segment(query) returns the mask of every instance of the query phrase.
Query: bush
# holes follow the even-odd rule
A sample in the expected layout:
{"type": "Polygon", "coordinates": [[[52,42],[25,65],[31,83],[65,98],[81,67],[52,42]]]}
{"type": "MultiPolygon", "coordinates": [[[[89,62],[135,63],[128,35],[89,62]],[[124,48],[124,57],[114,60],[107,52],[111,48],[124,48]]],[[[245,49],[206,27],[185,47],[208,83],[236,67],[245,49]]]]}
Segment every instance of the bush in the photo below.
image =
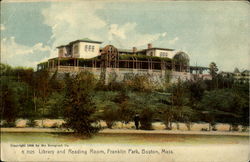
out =
{"type": "Polygon", "coordinates": [[[239,129],[238,125],[232,125],[232,131],[239,131],[239,129]]]}
{"type": "Polygon", "coordinates": [[[201,131],[208,131],[208,129],[206,128],[202,128],[201,131]]]}
{"type": "Polygon", "coordinates": [[[118,119],[118,114],[116,105],[112,104],[111,105],[107,105],[107,107],[105,107],[100,117],[100,118],[106,122],[108,128],[112,129],[113,125],[114,127],[115,121],[119,120],[118,119]]]}
{"type": "Polygon", "coordinates": [[[247,130],[247,126],[242,126],[242,132],[246,132],[247,130]]]}
{"type": "Polygon", "coordinates": [[[15,122],[4,122],[1,127],[15,127],[15,125],[16,127],[15,122]]]}
{"type": "Polygon", "coordinates": [[[36,125],[36,123],[34,119],[32,119],[28,121],[27,126],[30,127],[35,127],[36,125]]]}
{"type": "Polygon", "coordinates": [[[146,130],[152,130],[152,124],[153,116],[153,112],[149,109],[144,109],[140,115],[140,119],[141,129],[146,130]]]}
{"type": "Polygon", "coordinates": [[[54,123],[51,127],[52,128],[59,128],[60,127],[58,123],[54,123]]]}

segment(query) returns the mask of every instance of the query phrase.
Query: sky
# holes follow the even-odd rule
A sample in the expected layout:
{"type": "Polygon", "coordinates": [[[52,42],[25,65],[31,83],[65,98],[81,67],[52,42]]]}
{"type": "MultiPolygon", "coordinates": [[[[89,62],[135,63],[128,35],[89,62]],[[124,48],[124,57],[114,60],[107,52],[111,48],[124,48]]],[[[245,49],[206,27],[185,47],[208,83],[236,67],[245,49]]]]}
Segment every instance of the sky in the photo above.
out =
{"type": "Polygon", "coordinates": [[[181,1],[116,1],[64,1],[37,1],[31,0],[22,2],[13,0],[9,1],[1,1],[1,62],[9,64],[13,66],[35,67],[40,62],[46,61],[49,58],[57,57],[57,46],[63,45],[78,39],[88,38],[94,40],[104,42],[100,45],[103,47],[108,44],[114,45],[118,48],[130,49],[133,47],[140,49],[146,48],[148,43],[152,43],[154,47],[170,48],[180,51],[184,51],[189,55],[191,65],[208,66],[211,62],[215,62],[220,70],[225,71],[233,71],[236,66],[241,70],[250,69],[250,8],[250,3],[246,1],[193,1],[189,2],[181,1]]]}

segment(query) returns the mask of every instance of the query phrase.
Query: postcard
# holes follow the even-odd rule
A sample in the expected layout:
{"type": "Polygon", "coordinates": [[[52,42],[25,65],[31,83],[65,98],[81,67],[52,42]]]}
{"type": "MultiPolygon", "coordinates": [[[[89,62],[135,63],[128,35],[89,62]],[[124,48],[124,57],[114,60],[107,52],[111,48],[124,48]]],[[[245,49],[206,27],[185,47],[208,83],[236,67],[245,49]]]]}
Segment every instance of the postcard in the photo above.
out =
{"type": "Polygon", "coordinates": [[[1,73],[0,78],[1,112],[1,161],[45,161],[118,162],[136,162],[141,161],[162,162],[249,162],[249,89],[250,69],[249,60],[249,35],[250,5],[248,1],[162,1],[152,0],[122,1],[107,0],[103,1],[73,0],[2,0],[1,5],[1,73]]]}

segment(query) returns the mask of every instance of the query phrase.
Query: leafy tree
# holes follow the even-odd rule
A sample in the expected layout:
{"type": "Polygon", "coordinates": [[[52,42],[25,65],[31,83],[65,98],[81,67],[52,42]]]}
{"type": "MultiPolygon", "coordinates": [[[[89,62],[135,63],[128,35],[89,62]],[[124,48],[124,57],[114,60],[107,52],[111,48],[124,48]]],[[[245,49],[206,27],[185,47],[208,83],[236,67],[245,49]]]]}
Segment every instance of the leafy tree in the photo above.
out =
{"type": "Polygon", "coordinates": [[[0,63],[0,72],[1,76],[9,76],[13,74],[13,70],[12,67],[6,64],[0,63]]]}
{"type": "Polygon", "coordinates": [[[12,126],[14,122],[17,117],[18,111],[17,113],[18,105],[17,94],[14,89],[9,86],[6,86],[1,88],[1,94],[0,92],[1,98],[1,117],[4,119],[6,119],[7,123],[11,125],[12,123],[12,126]]]}
{"type": "Polygon", "coordinates": [[[73,129],[76,133],[83,134],[87,136],[91,136],[94,133],[98,132],[100,128],[97,126],[93,124],[97,122],[97,120],[95,116],[96,112],[96,108],[92,98],[96,84],[96,81],[93,74],[89,72],[85,71],[78,74],[70,80],[68,80],[66,87],[67,90],[66,93],[64,105],[65,105],[65,110],[64,117],[66,121],[66,126],[69,128],[73,129]]]}
{"type": "Polygon", "coordinates": [[[152,122],[155,115],[156,109],[157,108],[155,103],[157,102],[157,99],[154,94],[150,93],[147,93],[140,92],[136,93],[132,93],[130,96],[130,99],[129,104],[135,109],[135,113],[139,113],[140,117],[141,130],[142,129],[147,130],[151,130],[152,128],[152,122]]]}
{"type": "Polygon", "coordinates": [[[195,118],[196,114],[195,112],[191,107],[187,106],[182,106],[181,109],[181,113],[182,117],[181,115],[181,120],[185,123],[189,131],[191,130],[192,122],[195,120],[196,116],[195,118]]]}
{"type": "Polygon", "coordinates": [[[141,110],[140,117],[141,129],[146,130],[151,130],[152,128],[152,123],[154,114],[154,110],[152,108],[148,107],[149,108],[145,108],[141,110]]]}
{"type": "Polygon", "coordinates": [[[133,74],[128,74],[124,76],[124,81],[123,79],[124,84],[127,88],[128,89],[132,91],[147,92],[149,92],[153,90],[154,88],[152,82],[153,81],[150,81],[148,74],[135,74],[131,73],[133,74]]]}
{"type": "Polygon", "coordinates": [[[136,111],[134,107],[133,103],[131,103],[130,94],[130,92],[126,91],[120,91],[116,96],[114,100],[114,101],[118,106],[117,115],[120,121],[124,122],[122,123],[127,123],[133,119],[133,117],[136,113],[136,111]]]}
{"type": "MultiPolygon", "coordinates": [[[[177,83],[173,84],[170,90],[172,94],[171,97],[171,103],[173,107],[174,107],[176,112],[174,117],[176,121],[181,121],[183,116],[183,107],[188,105],[187,88],[186,84],[180,81],[180,78],[177,83]]],[[[177,122],[177,129],[179,129],[179,125],[177,122]]]]}
{"type": "Polygon", "coordinates": [[[104,120],[106,123],[108,128],[112,128],[113,124],[114,126],[115,121],[118,121],[119,119],[118,110],[118,106],[114,101],[117,94],[116,92],[110,91],[100,91],[96,93],[95,92],[94,101],[99,113],[98,115],[100,119],[104,120]]]}
{"type": "Polygon", "coordinates": [[[109,105],[108,103],[102,113],[102,117],[101,117],[106,123],[108,128],[112,128],[114,124],[115,121],[119,120],[117,114],[118,116],[117,109],[118,111],[117,105],[116,105],[113,103],[111,101],[109,105]]]}
{"type": "Polygon", "coordinates": [[[49,78],[48,82],[49,88],[49,92],[50,94],[54,92],[59,92],[60,94],[60,92],[64,93],[62,92],[65,88],[65,84],[64,80],[59,78],[58,75],[57,71],[50,77],[49,78]]]}
{"type": "Polygon", "coordinates": [[[34,92],[34,101],[40,100],[41,101],[42,101],[40,106],[37,106],[37,105],[36,101],[34,104],[35,106],[35,110],[36,112],[38,107],[42,108],[41,109],[42,124],[43,126],[43,120],[45,112],[45,108],[46,104],[49,94],[49,71],[45,70],[44,71],[40,71],[36,72],[35,76],[34,77],[35,84],[34,87],[35,91],[34,92]]]}
{"type": "Polygon", "coordinates": [[[217,66],[215,62],[211,62],[209,65],[210,71],[210,75],[213,77],[211,78],[215,78],[217,74],[218,70],[217,66]]]}
{"type": "Polygon", "coordinates": [[[162,120],[165,125],[165,126],[167,130],[171,130],[172,128],[172,123],[174,119],[175,114],[176,112],[173,106],[169,105],[161,104],[163,105],[159,105],[158,108],[158,116],[160,120],[162,120]]]}
{"type": "Polygon", "coordinates": [[[242,109],[241,114],[240,112],[241,118],[239,120],[240,124],[245,128],[242,129],[245,129],[248,125],[249,127],[249,83],[245,83],[243,84],[238,84],[234,85],[233,90],[234,94],[238,96],[240,98],[242,109]]]}
{"type": "Polygon", "coordinates": [[[155,102],[157,114],[156,112],[156,118],[160,120],[164,123],[167,130],[171,130],[172,128],[172,123],[174,120],[175,114],[176,112],[172,104],[171,98],[171,94],[169,93],[164,93],[156,92],[156,94],[158,101],[155,102]]]}
{"type": "Polygon", "coordinates": [[[60,92],[55,92],[50,95],[49,96],[45,104],[45,112],[44,116],[51,118],[61,118],[63,115],[63,110],[62,108],[64,103],[64,99],[65,95],[64,92],[58,93],[60,92]]]}
{"type": "Polygon", "coordinates": [[[243,102],[241,97],[233,91],[229,89],[225,89],[223,90],[217,90],[211,91],[206,93],[203,98],[201,103],[201,107],[206,118],[203,120],[205,120],[210,123],[210,130],[212,126],[213,128],[215,124],[215,123],[219,122],[226,123],[230,123],[232,127],[233,126],[236,125],[236,127],[239,123],[239,119],[243,117],[241,115],[242,113],[242,109],[244,105],[244,102],[243,102]]]}
{"type": "Polygon", "coordinates": [[[234,73],[240,73],[239,69],[236,67],[235,66],[234,73]]]}
{"type": "Polygon", "coordinates": [[[209,65],[210,72],[209,70],[209,72],[212,77],[212,88],[215,89],[213,88],[218,88],[218,81],[217,74],[218,70],[217,66],[215,62],[211,62],[209,65]]]}
{"type": "Polygon", "coordinates": [[[15,82],[15,88],[18,95],[17,97],[18,103],[18,117],[27,118],[31,118],[35,116],[36,115],[34,109],[34,103],[32,99],[33,99],[32,93],[32,89],[31,88],[27,83],[23,82],[15,82]]]}

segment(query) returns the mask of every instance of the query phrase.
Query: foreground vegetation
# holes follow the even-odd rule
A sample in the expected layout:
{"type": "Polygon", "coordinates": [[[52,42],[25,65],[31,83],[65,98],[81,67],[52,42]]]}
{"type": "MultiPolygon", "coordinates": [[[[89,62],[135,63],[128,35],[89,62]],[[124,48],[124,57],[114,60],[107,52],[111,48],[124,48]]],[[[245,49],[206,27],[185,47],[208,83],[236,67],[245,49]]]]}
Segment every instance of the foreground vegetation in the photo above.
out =
{"type": "Polygon", "coordinates": [[[18,118],[25,118],[30,120],[30,125],[34,124],[34,119],[53,118],[62,118],[67,122],[64,126],[72,129],[81,134],[90,135],[101,129],[96,122],[104,120],[110,129],[117,120],[126,123],[132,121],[135,114],[140,114],[141,129],[148,130],[152,129],[152,121],[161,121],[166,125],[166,129],[172,130],[172,123],[184,122],[189,130],[194,122],[208,122],[210,125],[209,130],[216,130],[216,123],[226,123],[231,125],[230,130],[238,130],[239,124],[246,128],[249,124],[249,83],[235,83],[232,79],[223,77],[217,74],[216,66],[212,64],[211,70],[212,80],[195,80],[183,82],[179,80],[177,83],[170,83],[168,78],[164,78],[164,85],[160,87],[150,81],[146,75],[132,75],[119,82],[116,79],[116,75],[110,76],[108,84],[104,84],[103,80],[97,80],[92,73],[86,71],[82,72],[75,76],[67,74],[60,76],[56,73],[50,75],[48,71],[42,71],[34,72],[33,69],[28,69],[20,67],[14,68],[1,63],[1,112],[1,118],[7,121],[7,126],[14,126],[14,121],[18,118]]]}

